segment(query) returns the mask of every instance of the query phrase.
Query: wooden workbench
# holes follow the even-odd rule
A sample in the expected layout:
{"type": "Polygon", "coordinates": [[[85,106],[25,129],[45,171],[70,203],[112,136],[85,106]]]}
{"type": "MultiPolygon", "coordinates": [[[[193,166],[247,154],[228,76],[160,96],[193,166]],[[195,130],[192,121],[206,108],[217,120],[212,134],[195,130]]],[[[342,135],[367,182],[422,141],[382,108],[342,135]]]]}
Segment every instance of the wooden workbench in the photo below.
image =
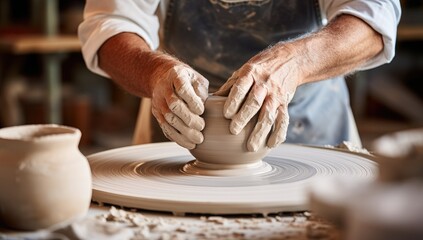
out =
{"type": "Polygon", "coordinates": [[[108,206],[99,206],[93,202],[87,216],[69,226],[51,232],[47,231],[22,233],[0,228],[0,238],[26,238],[30,239],[37,238],[72,238],[76,235],[85,239],[277,239],[281,240],[288,239],[330,239],[334,240],[341,239],[341,232],[331,224],[308,213],[281,213],[266,217],[245,215],[241,216],[204,216],[200,215],[180,216],[174,216],[168,213],[164,213],[129,209],[125,210],[108,206]]]}

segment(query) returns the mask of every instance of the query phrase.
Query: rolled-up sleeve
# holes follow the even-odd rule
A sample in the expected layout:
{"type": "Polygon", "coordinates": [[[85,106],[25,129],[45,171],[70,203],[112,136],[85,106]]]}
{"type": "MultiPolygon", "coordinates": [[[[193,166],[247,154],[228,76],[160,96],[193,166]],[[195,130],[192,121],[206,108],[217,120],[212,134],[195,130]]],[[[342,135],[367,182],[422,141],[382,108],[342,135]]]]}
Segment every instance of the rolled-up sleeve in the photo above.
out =
{"type": "Polygon", "coordinates": [[[401,14],[401,8],[399,0],[320,0],[320,3],[322,10],[328,21],[341,14],[349,14],[358,17],[364,21],[376,31],[382,35],[384,46],[383,52],[376,56],[361,67],[360,70],[370,69],[391,61],[395,54],[395,48],[397,29],[401,14]]]}
{"type": "Polygon", "coordinates": [[[84,20],[79,26],[78,33],[82,46],[82,53],[87,67],[92,71],[103,76],[109,77],[98,65],[98,60],[97,53],[99,49],[106,40],[115,35],[124,32],[129,32],[134,33],[143,38],[152,49],[156,49],[159,44],[159,35],[158,37],[159,22],[158,17],[155,15],[159,0],[145,0],[141,1],[119,0],[87,0],[84,11],[84,20]]]}

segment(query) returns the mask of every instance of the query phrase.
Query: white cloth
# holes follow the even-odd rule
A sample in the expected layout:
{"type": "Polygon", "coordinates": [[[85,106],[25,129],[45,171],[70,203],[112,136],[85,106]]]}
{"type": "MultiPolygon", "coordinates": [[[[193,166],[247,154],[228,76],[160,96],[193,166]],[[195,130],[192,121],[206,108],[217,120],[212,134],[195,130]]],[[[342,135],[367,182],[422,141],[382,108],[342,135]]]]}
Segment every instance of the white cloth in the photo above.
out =
{"type": "MultiPolygon", "coordinates": [[[[109,38],[119,33],[126,32],[131,32],[139,35],[147,42],[152,49],[158,49],[160,41],[161,26],[165,19],[168,2],[170,0],[127,0],[123,1],[119,0],[87,0],[84,12],[84,20],[79,27],[78,32],[82,45],[82,51],[84,59],[89,69],[94,72],[103,76],[109,77],[98,65],[97,52],[103,43],[109,38]]],[[[320,0],[321,13],[325,23],[337,16],[341,14],[348,14],[356,16],[368,23],[369,25],[383,36],[384,46],[384,51],[361,67],[361,70],[373,68],[391,61],[395,54],[396,30],[400,18],[401,12],[400,4],[399,0],[320,0]]]]}

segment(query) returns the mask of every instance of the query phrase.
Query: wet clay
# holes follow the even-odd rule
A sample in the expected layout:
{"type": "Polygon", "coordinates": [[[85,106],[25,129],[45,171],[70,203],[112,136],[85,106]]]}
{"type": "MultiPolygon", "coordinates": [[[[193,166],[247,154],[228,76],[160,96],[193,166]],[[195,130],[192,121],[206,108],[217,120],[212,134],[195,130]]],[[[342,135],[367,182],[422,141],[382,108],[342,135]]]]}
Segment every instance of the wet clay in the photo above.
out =
{"type": "Polygon", "coordinates": [[[224,117],[223,112],[223,107],[227,97],[216,96],[210,95],[205,103],[205,111],[202,116],[205,121],[205,128],[203,131],[204,139],[203,143],[197,145],[195,149],[189,151],[197,160],[189,163],[184,169],[188,173],[203,175],[233,175],[231,176],[260,173],[272,169],[267,165],[261,161],[271,150],[267,148],[264,141],[256,152],[251,152],[247,150],[247,141],[257,121],[257,117],[252,118],[242,131],[238,135],[230,134],[229,127],[231,120],[224,117]]]}

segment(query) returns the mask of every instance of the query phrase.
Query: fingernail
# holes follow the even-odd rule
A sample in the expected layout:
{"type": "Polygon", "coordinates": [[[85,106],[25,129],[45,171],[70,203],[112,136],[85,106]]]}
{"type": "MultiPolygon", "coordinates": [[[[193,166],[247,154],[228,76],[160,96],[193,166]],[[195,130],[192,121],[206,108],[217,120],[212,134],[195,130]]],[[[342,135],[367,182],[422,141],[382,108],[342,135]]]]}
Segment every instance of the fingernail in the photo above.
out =
{"type": "Polygon", "coordinates": [[[227,99],[224,105],[223,112],[225,118],[230,119],[235,115],[234,106],[235,105],[231,103],[233,102],[228,103],[227,101],[228,101],[227,99]]]}
{"type": "Polygon", "coordinates": [[[241,132],[242,128],[237,122],[233,121],[231,121],[230,128],[230,132],[235,135],[237,135],[241,132]]]}
{"type": "Polygon", "coordinates": [[[204,137],[203,134],[200,133],[199,140],[198,138],[199,141],[195,144],[200,144],[204,141],[204,137]]]}
{"type": "Polygon", "coordinates": [[[199,144],[203,142],[204,141],[204,137],[202,133],[198,131],[193,130],[188,133],[192,136],[191,139],[192,142],[196,144],[199,144]]]}
{"type": "Polygon", "coordinates": [[[199,119],[194,122],[195,123],[190,124],[192,127],[193,128],[196,130],[201,131],[205,128],[205,122],[203,118],[199,118],[199,119]]]}
{"type": "Polygon", "coordinates": [[[231,114],[228,113],[228,111],[224,111],[224,116],[226,119],[230,119],[231,118],[231,114]]]}
{"type": "Polygon", "coordinates": [[[204,130],[205,126],[205,121],[202,117],[201,120],[200,127],[200,131],[204,130]]]}
{"type": "Polygon", "coordinates": [[[258,146],[259,145],[255,144],[248,143],[247,146],[248,151],[253,152],[257,152],[258,148],[258,146]]]}
{"type": "Polygon", "coordinates": [[[194,113],[198,115],[200,115],[204,113],[204,104],[201,102],[196,102],[192,109],[190,107],[190,110],[194,113]]]}

